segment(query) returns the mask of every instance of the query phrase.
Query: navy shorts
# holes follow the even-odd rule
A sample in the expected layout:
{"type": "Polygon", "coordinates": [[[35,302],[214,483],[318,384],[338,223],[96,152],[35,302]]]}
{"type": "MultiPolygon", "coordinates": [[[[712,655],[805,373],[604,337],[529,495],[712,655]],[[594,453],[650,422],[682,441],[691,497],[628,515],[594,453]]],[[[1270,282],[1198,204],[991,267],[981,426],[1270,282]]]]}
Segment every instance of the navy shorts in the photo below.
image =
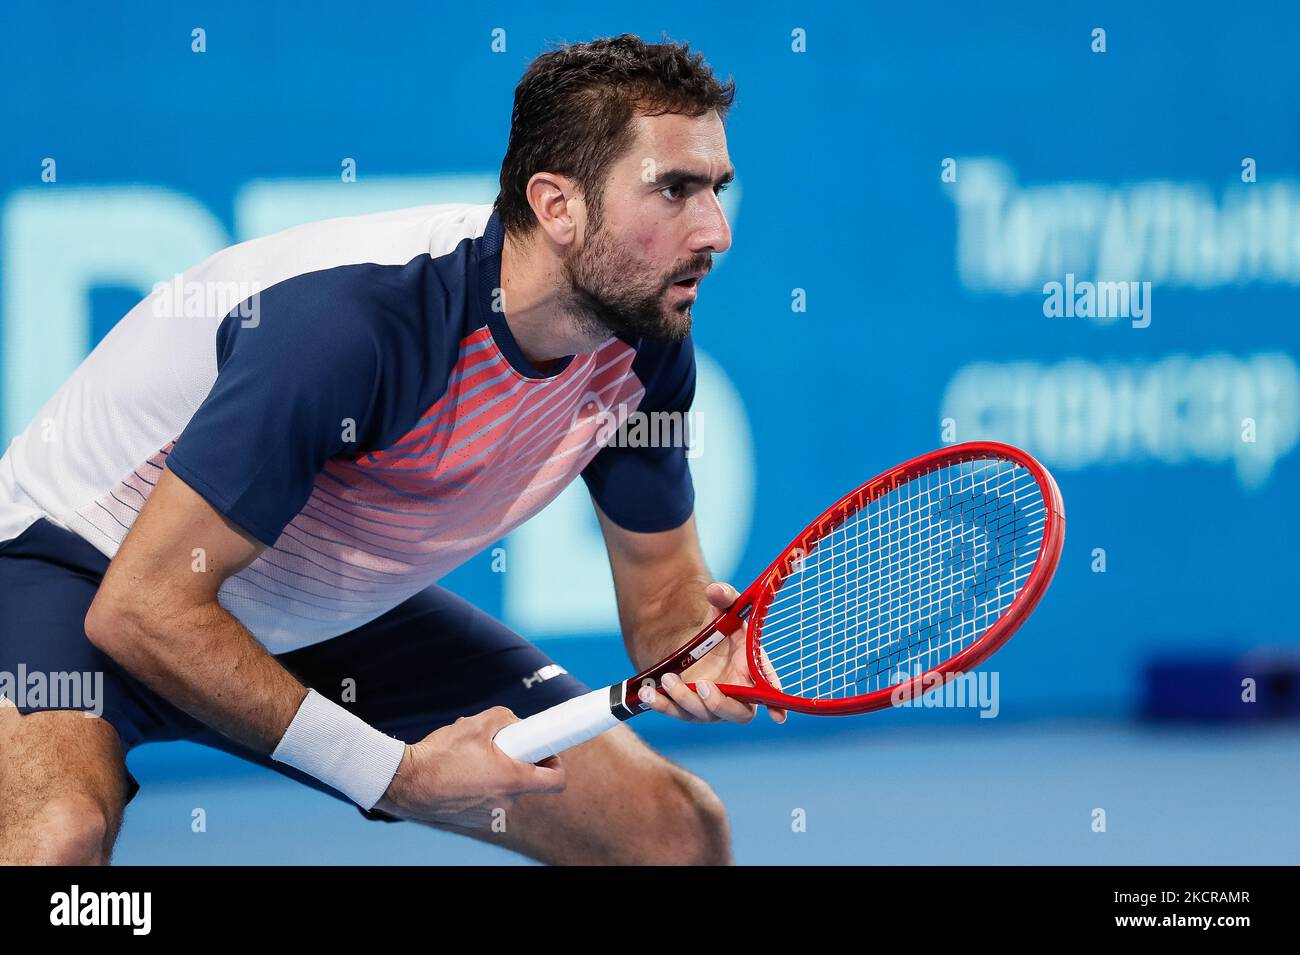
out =
{"type": "MultiPolygon", "coordinates": [[[[437,728],[500,704],[522,718],[588,691],[588,687],[500,622],[444,588],[433,585],[371,622],[339,637],[277,656],[277,660],[307,686],[345,706],[368,723],[406,742],[416,742],[437,728]],[[345,681],[355,688],[356,702],[340,700],[345,681]]],[[[117,730],[125,753],[142,743],[187,740],[224,750],[350,802],[346,797],[312,777],[239,745],[185,714],[137,680],[88,641],[83,622],[110,561],[80,537],[42,519],[17,538],[0,543],[0,674],[9,675],[10,688],[23,681],[28,690],[11,699],[23,713],[54,709],[95,710],[117,730]],[[54,685],[54,674],[93,674],[86,699],[36,697],[32,673],[54,685]],[[96,693],[93,682],[101,673],[103,689],[96,693]]],[[[129,801],[140,788],[128,771],[129,801]]],[[[378,811],[362,814],[387,821],[390,817],[378,811]]]]}

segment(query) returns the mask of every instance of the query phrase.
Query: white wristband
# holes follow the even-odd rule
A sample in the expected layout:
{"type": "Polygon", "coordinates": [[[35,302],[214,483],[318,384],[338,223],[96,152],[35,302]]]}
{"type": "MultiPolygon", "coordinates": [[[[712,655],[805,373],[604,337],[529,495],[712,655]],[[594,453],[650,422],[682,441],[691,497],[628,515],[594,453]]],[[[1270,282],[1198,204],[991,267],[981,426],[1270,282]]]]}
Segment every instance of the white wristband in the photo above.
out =
{"type": "Polygon", "coordinates": [[[295,767],[345,794],[365,810],[370,810],[386,792],[403,758],[406,744],[381,732],[347,710],[313,690],[309,690],[297,713],[271,756],[275,760],[295,767]]]}

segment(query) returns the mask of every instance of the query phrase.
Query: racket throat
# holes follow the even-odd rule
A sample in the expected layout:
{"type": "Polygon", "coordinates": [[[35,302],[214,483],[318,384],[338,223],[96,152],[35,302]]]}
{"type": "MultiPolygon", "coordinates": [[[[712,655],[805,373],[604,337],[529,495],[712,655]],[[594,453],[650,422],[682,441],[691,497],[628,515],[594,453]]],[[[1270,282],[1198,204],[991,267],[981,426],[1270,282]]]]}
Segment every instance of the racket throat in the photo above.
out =
{"type": "Polygon", "coordinates": [[[752,612],[755,602],[743,594],[730,607],[704,628],[673,656],[625,681],[611,687],[611,711],[621,722],[651,708],[641,702],[638,695],[643,687],[650,687],[660,692],[660,681],[664,675],[671,672],[678,676],[725,640],[729,634],[739,629],[752,612]]]}

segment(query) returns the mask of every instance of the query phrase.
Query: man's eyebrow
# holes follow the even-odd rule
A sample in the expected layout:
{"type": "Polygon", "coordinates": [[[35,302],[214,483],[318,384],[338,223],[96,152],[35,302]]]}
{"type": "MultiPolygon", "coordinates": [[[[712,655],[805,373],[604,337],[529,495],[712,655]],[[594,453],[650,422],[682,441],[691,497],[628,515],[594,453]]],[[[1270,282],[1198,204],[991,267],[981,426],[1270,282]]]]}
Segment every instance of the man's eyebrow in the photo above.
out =
{"type": "Polygon", "coordinates": [[[684,169],[670,169],[663,172],[655,179],[653,185],[660,188],[669,184],[682,185],[715,186],[715,188],[731,183],[735,177],[734,166],[715,181],[704,175],[684,169]]]}

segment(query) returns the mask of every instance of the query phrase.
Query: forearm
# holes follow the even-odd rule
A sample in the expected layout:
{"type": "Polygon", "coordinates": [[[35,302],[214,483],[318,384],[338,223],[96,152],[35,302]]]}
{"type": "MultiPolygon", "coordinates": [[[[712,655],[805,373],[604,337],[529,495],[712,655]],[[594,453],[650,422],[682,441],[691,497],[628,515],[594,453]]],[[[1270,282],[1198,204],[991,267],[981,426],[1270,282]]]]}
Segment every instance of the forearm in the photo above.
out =
{"type": "Polygon", "coordinates": [[[621,610],[623,636],[629,658],[637,668],[645,668],[658,662],[683,644],[717,613],[706,597],[705,588],[714,581],[702,564],[679,573],[642,605],[621,610]]]}
{"type": "Polygon", "coordinates": [[[86,628],[95,643],[145,684],[197,720],[237,742],[317,778],[369,809],[385,794],[404,755],[407,745],[369,725],[344,707],[307,689],[260,645],[245,628],[215,602],[204,602],[186,609],[144,617],[138,614],[90,615],[86,628]]]}
{"type": "Polygon", "coordinates": [[[272,753],[296,714],[308,691],[230,614],[214,601],[151,620],[121,613],[97,624],[96,644],[144,684],[195,719],[262,754],[272,753]]]}

